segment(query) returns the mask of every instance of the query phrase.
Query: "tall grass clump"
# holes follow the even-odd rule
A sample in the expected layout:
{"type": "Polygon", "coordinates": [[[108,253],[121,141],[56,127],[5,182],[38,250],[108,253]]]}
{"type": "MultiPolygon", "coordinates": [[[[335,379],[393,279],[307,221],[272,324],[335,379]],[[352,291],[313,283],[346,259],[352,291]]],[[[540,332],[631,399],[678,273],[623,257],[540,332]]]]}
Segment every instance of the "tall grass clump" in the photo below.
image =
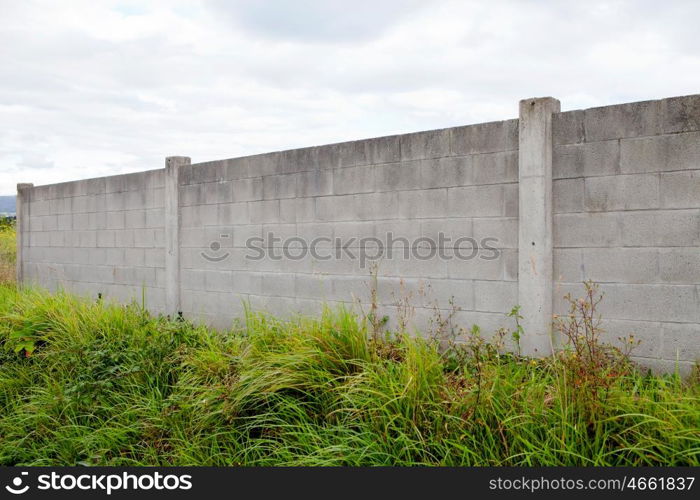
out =
{"type": "Polygon", "coordinates": [[[15,265],[16,259],[16,237],[14,220],[9,218],[4,218],[0,215],[0,284],[14,283],[16,274],[16,269],[15,265]]]}
{"type": "MultiPolygon", "coordinates": [[[[4,286],[0,288],[0,465],[491,465],[700,465],[700,384],[697,377],[684,380],[674,375],[654,376],[606,354],[595,362],[577,354],[576,344],[565,347],[559,356],[535,360],[504,352],[502,339],[528,334],[519,330],[501,332],[489,340],[476,327],[468,331],[454,330],[451,339],[423,338],[405,330],[377,334],[370,319],[345,309],[325,310],[317,318],[301,317],[285,320],[248,310],[242,321],[227,331],[215,331],[183,321],[152,316],[139,305],[123,306],[77,298],[67,293],[49,294],[41,291],[4,286]],[[608,375],[602,388],[589,372],[590,368],[608,375]],[[581,391],[582,372],[587,387],[581,391]]],[[[585,336],[569,322],[579,320],[578,311],[560,325],[585,336]]]]}

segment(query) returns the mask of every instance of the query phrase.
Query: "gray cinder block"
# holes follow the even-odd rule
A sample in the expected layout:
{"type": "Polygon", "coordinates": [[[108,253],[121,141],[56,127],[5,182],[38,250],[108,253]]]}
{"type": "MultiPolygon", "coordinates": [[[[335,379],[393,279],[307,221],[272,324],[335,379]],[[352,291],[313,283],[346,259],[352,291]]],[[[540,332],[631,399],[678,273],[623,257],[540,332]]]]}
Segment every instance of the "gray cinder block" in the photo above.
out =
{"type": "Polygon", "coordinates": [[[663,128],[665,133],[673,133],[700,130],[700,95],[681,96],[662,100],[663,116],[663,128]]]}
{"type": "Polygon", "coordinates": [[[333,194],[333,172],[330,170],[313,170],[299,173],[297,179],[297,196],[301,197],[322,196],[333,194]]]}
{"type": "Polygon", "coordinates": [[[339,168],[332,171],[333,194],[339,195],[359,193],[366,193],[375,191],[376,182],[375,179],[375,173],[376,167],[372,166],[360,166],[356,167],[349,167],[339,168]]]}
{"type": "Polygon", "coordinates": [[[509,120],[457,127],[451,129],[451,149],[453,155],[463,155],[467,154],[497,152],[517,150],[519,146],[518,141],[518,119],[514,120],[509,120]]]}
{"type": "Polygon", "coordinates": [[[400,136],[401,158],[402,161],[444,157],[450,155],[450,145],[451,131],[448,129],[437,130],[407,134],[400,136]]]}
{"type": "Polygon", "coordinates": [[[254,201],[248,203],[249,214],[251,223],[269,223],[279,220],[280,212],[280,201],[276,199],[274,200],[254,201]]]}
{"type": "Polygon", "coordinates": [[[576,213],[584,211],[584,178],[572,178],[570,179],[558,179],[553,181],[553,207],[554,213],[576,213]]]}
{"type": "Polygon", "coordinates": [[[661,358],[669,360],[676,360],[694,362],[700,361],[700,325],[696,323],[663,323],[662,328],[662,347],[661,358]]]}
{"type": "Polygon", "coordinates": [[[555,179],[601,175],[614,175],[620,172],[620,145],[618,140],[589,143],[554,146],[553,151],[553,178],[555,179]]]}
{"type": "Polygon", "coordinates": [[[442,158],[421,160],[421,182],[420,187],[429,188],[466,186],[473,183],[473,155],[468,156],[446,157],[442,158]]]}
{"type": "Polygon", "coordinates": [[[288,174],[284,175],[269,175],[262,178],[263,186],[263,198],[266,200],[278,200],[284,198],[292,198],[296,197],[297,187],[297,174],[288,174]]]}
{"type": "Polygon", "coordinates": [[[261,177],[251,177],[253,178],[238,179],[230,182],[232,194],[232,200],[235,202],[242,202],[262,200],[263,198],[263,181],[261,177]]]}
{"type": "Polygon", "coordinates": [[[502,185],[486,185],[482,186],[474,186],[447,188],[448,211],[450,216],[466,217],[493,216],[500,216],[504,215],[504,189],[502,185]]]}
{"type": "Polygon", "coordinates": [[[583,280],[592,280],[599,283],[627,283],[631,284],[638,283],[657,283],[659,279],[659,273],[658,250],[648,248],[584,248],[581,250],[583,259],[583,280]]]}
{"type": "Polygon", "coordinates": [[[611,139],[657,135],[662,133],[662,107],[660,101],[645,101],[640,102],[593,108],[584,111],[584,123],[586,142],[592,142],[611,139]]]}
{"type": "Polygon", "coordinates": [[[97,247],[108,248],[113,248],[116,242],[116,238],[115,231],[111,230],[96,230],[97,236],[97,247]]]}
{"type": "Polygon", "coordinates": [[[397,163],[387,164],[376,167],[376,190],[382,192],[386,191],[405,190],[413,190],[421,188],[422,163],[419,159],[397,163]]]}
{"type": "Polygon", "coordinates": [[[563,249],[555,248],[553,251],[553,278],[555,282],[570,283],[576,283],[584,281],[584,268],[583,263],[582,250],[577,248],[571,248],[563,249]]]}
{"type": "Polygon", "coordinates": [[[515,218],[477,218],[473,220],[473,236],[478,242],[482,242],[486,239],[491,239],[490,245],[494,248],[507,248],[518,249],[518,220],[515,218]]]}
{"type": "Polygon", "coordinates": [[[553,145],[574,144],[585,142],[584,123],[584,112],[581,110],[563,112],[554,114],[552,118],[553,140],[553,145]]]}
{"type": "Polygon", "coordinates": [[[405,219],[445,217],[449,216],[448,209],[448,189],[430,189],[428,190],[402,191],[398,193],[399,213],[400,217],[405,219]]]}
{"type": "Polygon", "coordinates": [[[696,247],[664,248],[658,249],[659,272],[659,276],[662,281],[668,283],[691,284],[700,284],[700,250],[696,247]]]}
{"type": "Polygon", "coordinates": [[[249,204],[241,202],[242,203],[233,203],[221,204],[217,206],[217,214],[215,220],[217,225],[233,226],[241,224],[247,224],[250,220],[249,204]]]}
{"type": "Polygon", "coordinates": [[[554,246],[558,248],[586,247],[595,246],[621,246],[622,238],[620,228],[620,218],[624,214],[599,212],[600,213],[553,214],[553,226],[554,246]]]}
{"type": "Polygon", "coordinates": [[[605,298],[601,303],[600,312],[604,318],[650,321],[700,323],[700,311],[696,287],[688,285],[634,284],[602,284],[601,289],[605,294],[605,298]]]}
{"type": "Polygon", "coordinates": [[[501,152],[473,155],[473,184],[492,184],[514,182],[518,181],[518,151],[501,152]]]}
{"type": "MultiPolygon", "coordinates": [[[[700,208],[700,169],[687,171],[662,173],[660,176],[660,190],[661,206],[664,208],[700,208]]],[[[700,168],[700,163],[697,164],[700,168]]]]}
{"type": "Polygon", "coordinates": [[[519,303],[518,294],[518,283],[506,281],[482,281],[476,280],[474,284],[475,310],[485,312],[499,312],[506,313],[519,303]]]}
{"type": "Polygon", "coordinates": [[[689,132],[687,133],[622,140],[621,145],[621,169],[622,173],[658,172],[699,169],[700,163],[700,132],[689,132]]]}
{"type": "Polygon", "coordinates": [[[653,211],[625,212],[619,214],[622,231],[622,242],[624,246],[670,247],[677,246],[684,246],[697,247],[700,243],[700,210],[653,211]]]}
{"type": "Polygon", "coordinates": [[[638,175],[626,175],[585,178],[585,210],[593,212],[604,212],[637,209],[654,209],[659,207],[659,176],[655,174],[642,174],[638,175]]]}

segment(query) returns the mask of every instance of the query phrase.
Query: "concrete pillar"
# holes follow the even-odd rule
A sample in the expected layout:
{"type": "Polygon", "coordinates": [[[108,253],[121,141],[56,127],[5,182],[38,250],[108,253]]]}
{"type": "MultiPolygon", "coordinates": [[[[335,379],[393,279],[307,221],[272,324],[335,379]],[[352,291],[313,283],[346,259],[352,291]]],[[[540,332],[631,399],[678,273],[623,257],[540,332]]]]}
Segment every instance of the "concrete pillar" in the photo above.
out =
{"type": "Polygon", "coordinates": [[[180,257],[180,232],[179,199],[180,167],[191,164],[190,157],[173,156],[165,158],[165,186],[164,197],[165,203],[164,207],[165,239],[165,293],[166,313],[175,318],[181,310],[180,257]]]}
{"type": "Polygon", "coordinates": [[[518,300],[520,305],[524,332],[521,342],[522,354],[540,356],[551,354],[554,346],[552,335],[553,284],[552,187],[552,114],[560,112],[560,101],[550,97],[527,99],[520,101],[519,112],[519,239],[518,300]]]}
{"type": "Polygon", "coordinates": [[[17,183],[16,208],[16,277],[17,285],[21,286],[24,281],[25,248],[29,246],[28,237],[29,239],[29,212],[30,190],[34,185],[31,183],[17,183]]]}

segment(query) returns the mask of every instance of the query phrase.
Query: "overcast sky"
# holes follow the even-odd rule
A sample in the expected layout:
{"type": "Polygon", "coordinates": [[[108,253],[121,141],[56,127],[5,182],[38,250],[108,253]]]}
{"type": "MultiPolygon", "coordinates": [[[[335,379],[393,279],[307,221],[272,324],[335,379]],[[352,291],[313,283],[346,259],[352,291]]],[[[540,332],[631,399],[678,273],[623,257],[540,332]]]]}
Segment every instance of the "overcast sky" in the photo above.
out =
{"type": "Polygon", "coordinates": [[[563,110],[700,92],[699,1],[515,1],[273,0],[128,2],[85,0],[51,2],[0,0],[0,194],[14,194],[17,181],[41,184],[163,167],[165,155],[187,155],[195,162],[326,143],[516,117],[519,98],[550,95],[560,99],[563,110]]]}

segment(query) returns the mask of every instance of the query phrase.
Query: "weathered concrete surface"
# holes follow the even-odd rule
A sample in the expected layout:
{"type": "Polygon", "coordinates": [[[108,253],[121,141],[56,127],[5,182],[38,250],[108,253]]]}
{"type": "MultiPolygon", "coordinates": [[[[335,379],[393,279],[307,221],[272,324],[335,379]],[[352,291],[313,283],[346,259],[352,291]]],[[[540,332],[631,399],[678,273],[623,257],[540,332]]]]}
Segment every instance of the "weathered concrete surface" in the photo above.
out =
{"type": "MultiPolygon", "coordinates": [[[[196,164],[176,156],[161,170],[22,189],[26,215],[21,225],[18,276],[51,289],[61,287],[94,297],[98,294],[118,301],[143,300],[152,311],[184,315],[224,327],[243,311],[243,301],[278,314],[317,312],[323,303],[368,302],[369,267],[345,255],[332,259],[246,259],[246,240],[272,233],[285,239],[327,238],[318,248],[335,251],[334,239],[367,238],[392,234],[394,257],[379,260],[378,303],[394,324],[402,312],[400,296],[411,296],[411,324],[424,332],[449,315],[452,302],[457,309],[452,322],[468,328],[476,322],[487,333],[513,324],[505,314],[518,303],[525,317],[524,351],[541,354],[549,351],[550,314],[563,312],[562,294],[581,295],[583,280],[594,279],[607,294],[602,304],[608,339],[634,332],[643,341],[635,358],[656,369],[688,371],[697,357],[700,326],[700,96],[685,96],[560,113],[555,98],[526,100],[517,119],[284,151],[196,164]],[[495,238],[496,259],[401,259],[406,240],[435,239],[442,233],[452,238],[439,249],[449,258],[468,249],[457,238],[474,238],[481,253],[484,238],[495,238]]],[[[266,250],[290,250],[279,241],[270,244],[266,250]]]]}
{"type": "Polygon", "coordinates": [[[165,275],[164,279],[165,293],[165,309],[168,314],[174,317],[181,311],[180,288],[180,219],[179,215],[180,203],[179,196],[180,170],[183,165],[188,165],[192,162],[189,157],[173,156],[165,158],[164,212],[165,263],[165,275]]]}
{"type": "Polygon", "coordinates": [[[144,304],[155,312],[165,312],[164,169],[144,172],[37,187],[30,189],[30,208],[28,240],[25,246],[25,282],[34,283],[52,290],[61,288],[94,298],[100,295],[105,298],[126,302],[134,300],[144,304]]]}
{"type": "Polygon", "coordinates": [[[554,174],[555,180],[554,225],[555,313],[562,313],[567,310],[560,296],[567,292],[580,295],[581,281],[590,279],[600,283],[605,296],[600,308],[607,328],[606,337],[611,340],[632,333],[643,342],[634,354],[638,362],[658,370],[689,372],[698,355],[700,340],[700,179],[700,96],[696,95],[562,113],[554,118],[554,174]]]}
{"type": "Polygon", "coordinates": [[[519,251],[518,298],[523,327],[529,334],[522,339],[522,352],[528,355],[545,355],[551,353],[554,345],[551,334],[552,314],[552,279],[553,257],[552,216],[552,115],[560,111],[560,102],[550,97],[520,100],[519,137],[519,251]]]}

